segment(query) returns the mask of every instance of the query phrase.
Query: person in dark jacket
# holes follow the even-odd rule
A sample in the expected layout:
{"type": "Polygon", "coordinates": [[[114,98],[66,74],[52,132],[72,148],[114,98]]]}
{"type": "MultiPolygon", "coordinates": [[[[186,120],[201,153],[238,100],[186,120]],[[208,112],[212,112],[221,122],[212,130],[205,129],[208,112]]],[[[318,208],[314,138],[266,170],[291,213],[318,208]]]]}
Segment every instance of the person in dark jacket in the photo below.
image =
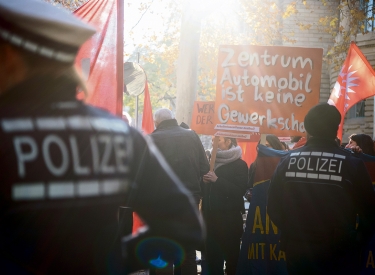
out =
{"type": "Polygon", "coordinates": [[[266,146],[272,148],[276,150],[285,150],[285,149],[277,136],[271,134],[267,134],[266,137],[265,147],[266,146]]]}
{"type": "Polygon", "coordinates": [[[281,160],[271,180],[268,195],[268,213],[271,219],[281,231],[281,245],[286,253],[287,268],[290,275],[311,274],[360,274],[360,247],[367,242],[374,232],[375,196],[370,177],[362,160],[355,157],[352,152],[340,148],[335,140],[338,128],[341,121],[341,115],[335,107],[327,104],[318,104],[311,109],[305,117],[304,124],[309,137],[307,143],[301,148],[292,151],[281,160]]]}
{"type": "Polygon", "coordinates": [[[200,183],[201,179],[209,170],[209,164],[202,144],[197,134],[193,131],[184,127],[179,126],[171,111],[165,108],[163,108],[156,111],[154,115],[154,121],[156,129],[149,135],[172,169],[181,180],[194,197],[196,200],[197,205],[201,198],[201,192],[200,183]]]}
{"type": "Polygon", "coordinates": [[[216,275],[223,275],[224,259],[226,263],[226,275],[235,275],[240,249],[240,241],[243,231],[243,224],[242,213],[244,213],[244,204],[243,195],[246,189],[247,177],[248,168],[246,162],[241,159],[242,151],[234,138],[219,137],[218,147],[215,161],[214,170],[209,172],[203,177],[204,185],[204,194],[202,204],[202,210],[207,229],[207,236],[205,258],[207,265],[207,271],[203,274],[216,275]]]}
{"type": "MultiPolygon", "coordinates": [[[[164,108],[157,110],[154,114],[154,121],[156,129],[150,136],[172,169],[179,178],[190,193],[194,196],[197,210],[202,194],[200,184],[201,179],[209,170],[209,164],[202,144],[197,134],[188,128],[186,124],[179,126],[176,119],[175,120],[173,114],[169,109],[164,108]]],[[[175,274],[180,273],[190,275],[192,274],[197,275],[196,256],[195,249],[186,252],[185,259],[182,263],[179,269],[176,261],[175,274]]]]}
{"type": "Polygon", "coordinates": [[[140,268],[161,268],[170,263],[170,255],[201,244],[204,236],[203,222],[190,196],[162,158],[153,144],[119,118],[97,108],[87,105],[75,98],[78,85],[84,86],[74,71],[74,62],[78,48],[96,31],[71,14],[41,1],[23,0],[0,0],[0,223],[0,274],[127,274],[140,268]],[[118,229],[118,208],[129,204],[142,218],[149,228],[133,238],[120,241],[121,233],[118,229]]]}
{"type": "Polygon", "coordinates": [[[350,148],[350,149],[357,146],[361,148],[363,153],[366,154],[373,156],[375,156],[374,143],[374,142],[371,137],[371,136],[364,134],[353,134],[349,136],[349,143],[344,147],[346,148],[350,148]]]}
{"type": "MultiPolygon", "coordinates": [[[[254,182],[254,177],[256,172],[257,160],[256,158],[255,160],[250,166],[248,173],[248,179],[247,188],[246,192],[244,196],[248,201],[249,202],[251,202],[252,198],[252,193],[254,182]]],[[[266,137],[265,142],[265,146],[277,150],[285,150],[285,148],[283,144],[282,144],[277,136],[271,134],[267,134],[266,137]]],[[[259,146],[260,142],[259,140],[258,144],[259,146]]]]}

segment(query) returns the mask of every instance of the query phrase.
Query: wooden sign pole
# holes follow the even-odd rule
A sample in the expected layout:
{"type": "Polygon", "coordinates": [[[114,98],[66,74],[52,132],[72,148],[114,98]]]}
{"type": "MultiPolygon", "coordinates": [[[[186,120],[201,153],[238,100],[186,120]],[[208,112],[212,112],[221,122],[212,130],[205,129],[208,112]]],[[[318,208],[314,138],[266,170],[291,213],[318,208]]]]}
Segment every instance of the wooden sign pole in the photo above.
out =
{"type": "Polygon", "coordinates": [[[266,143],[266,134],[261,134],[260,144],[265,145],[266,143]]]}
{"type": "Polygon", "coordinates": [[[211,153],[210,166],[210,171],[213,171],[214,170],[214,166],[216,158],[217,149],[218,147],[219,137],[217,136],[214,137],[213,148],[211,153]]]}

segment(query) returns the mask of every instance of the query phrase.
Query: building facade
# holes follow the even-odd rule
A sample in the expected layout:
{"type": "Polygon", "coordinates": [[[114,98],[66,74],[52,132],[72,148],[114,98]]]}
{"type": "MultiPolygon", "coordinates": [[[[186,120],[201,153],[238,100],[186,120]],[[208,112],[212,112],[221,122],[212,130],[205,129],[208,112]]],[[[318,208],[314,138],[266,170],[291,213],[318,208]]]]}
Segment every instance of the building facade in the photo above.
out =
{"type": "MultiPolygon", "coordinates": [[[[315,47],[323,48],[323,55],[326,56],[327,52],[334,44],[334,38],[339,39],[341,37],[334,37],[323,28],[325,27],[318,23],[323,18],[329,18],[336,17],[340,20],[339,26],[345,28],[348,23],[341,15],[337,8],[340,3],[340,0],[334,0],[326,1],[325,5],[321,1],[313,0],[301,1],[279,0],[280,9],[284,10],[292,2],[296,2],[296,14],[283,19],[283,33],[295,40],[295,43],[287,42],[283,42],[283,45],[288,46],[315,47]]],[[[374,99],[371,97],[352,107],[347,113],[345,119],[343,137],[343,142],[346,143],[350,134],[367,134],[374,138],[374,99]]],[[[352,37],[372,66],[375,67],[375,25],[373,21],[368,22],[364,22],[367,32],[365,35],[360,33],[352,37]]],[[[323,63],[321,79],[320,96],[320,102],[327,102],[337,78],[340,69],[333,65],[329,65],[327,61],[323,63]]],[[[371,14],[367,14],[368,17],[373,16],[374,0],[367,1],[361,0],[357,5],[362,5],[371,14]]]]}

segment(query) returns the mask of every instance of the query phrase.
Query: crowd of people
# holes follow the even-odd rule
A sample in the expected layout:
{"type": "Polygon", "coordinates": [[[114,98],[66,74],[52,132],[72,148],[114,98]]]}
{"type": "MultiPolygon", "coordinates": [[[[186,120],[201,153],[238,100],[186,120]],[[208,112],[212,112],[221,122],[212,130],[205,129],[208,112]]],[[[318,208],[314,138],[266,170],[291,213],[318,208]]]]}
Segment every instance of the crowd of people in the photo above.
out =
{"type": "MultiPolygon", "coordinates": [[[[84,83],[74,69],[74,59],[81,45],[96,32],[93,28],[75,17],[47,3],[25,0],[0,0],[0,163],[1,200],[0,217],[0,274],[126,274],[142,269],[150,269],[151,274],[197,275],[196,250],[202,251],[202,275],[235,275],[243,232],[244,196],[251,202],[257,161],[248,166],[242,159],[242,151],[234,138],[214,137],[217,151],[205,151],[197,134],[184,123],[179,124],[169,109],[160,109],[154,113],[155,131],[148,136],[144,136],[130,126],[130,118],[126,115],[123,120],[76,99],[77,87],[86,90],[84,83]],[[121,232],[122,216],[118,215],[120,206],[138,213],[146,225],[132,236],[121,232]]],[[[375,196],[370,177],[362,160],[350,151],[375,156],[374,143],[371,137],[363,134],[351,135],[346,150],[341,148],[336,136],[341,117],[336,108],[327,104],[319,104],[309,111],[304,120],[307,136],[291,139],[296,142],[293,148],[274,135],[266,135],[264,145],[275,150],[292,151],[282,158],[271,180],[268,199],[268,212],[271,219],[282,231],[281,246],[286,253],[288,274],[358,274],[360,249],[374,233],[375,196]]]]}
{"type": "MultiPolygon", "coordinates": [[[[326,104],[318,104],[309,111],[304,119],[304,123],[307,134],[307,140],[304,146],[294,150],[281,159],[271,179],[268,194],[267,210],[271,220],[281,231],[280,245],[285,252],[288,274],[359,274],[361,250],[374,234],[375,195],[370,176],[363,161],[350,151],[340,147],[337,141],[337,131],[341,120],[341,116],[336,107],[326,104]]],[[[357,144],[352,143],[351,148],[357,152],[361,151],[357,144]]]]}
{"type": "MultiPolygon", "coordinates": [[[[287,256],[287,265],[289,274],[344,274],[348,271],[352,274],[358,274],[360,249],[369,239],[374,231],[374,223],[371,218],[374,213],[375,197],[369,177],[363,162],[351,152],[373,155],[374,142],[369,135],[351,135],[346,146],[341,145],[336,136],[340,115],[335,108],[327,104],[321,104],[314,107],[305,118],[307,137],[291,137],[289,144],[281,142],[276,135],[267,134],[262,145],[275,150],[290,151],[299,155],[316,155],[314,166],[317,170],[299,179],[291,179],[284,176],[296,161],[289,154],[281,161],[272,179],[269,194],[269,214],[272,220],[283,232],[281,242],[287,256]],[[327,171],[323,164],[328,159],[320,158],[324,155],[329,156],[339,156],[344,160],[339,169],[334,170],[336,159],[330,160],[329,173],[320,176],[319,172],[327,171]],[[360,217],[362,227],[355,228],[355,215],[360,217]],[[334,117],[324,125],[321,116],[334,117]],[[292,187],[294,196],[284,190],[292,187]],[[356,167],[355,173],[348,173],[351,167],[356,167]],[[357,236],[361,234],[361,241],[354,240],[357,236]],[[308,220],[300,219],[306,215],[308,220]],[[323,256],[321,251],[328,251],[323,256]]],[[[226,137],[218,137],[217,148],[212,169],[208,171],[207,161],[204,161],[204,152],[209,162],[213,154],[210,150],[204,151],[194,132],[180,128],[169,109],[160,109],[155,114],[156,130],[150,135],[172,168],[194,195],[197,206],[201,199],[201,212],[206,226],[207,234],[204,246],[195,248],[202,251],[202,274],[226,275],[235,275],[239,256],[243,225],[242,215],[244,211],[243,195],[245,190],[245,198],[251,203],[254,178],[257,167],[257,159],[249,166],[241,159],[242,152],[235,139],[226,137]],[[194,175],[195,186],[201,185],[194,192],[184,180],[187,175],[194,175]],[[186,141],[186,137],[196,140],[194,145],[186,141]],[[190,155],[198,148],[199,153],[195,158],[190,155]],[[163,122],[159,122],[161,113],[165,114],[163,122]],[[195,163],[195,167],[195,174],[190,166],[195,163]],[[183,156],[190,158],[182,160],[183,156]]],[[[193,266],[194,252],[181,263],[175,263],[174,270],[159,272],[161,274],[197,274],[195,268],[188,271],[184,265],[184,261],[193,266]]],[[[293,173],[297,175],[303,169],[300,164],[293,173]]]]}

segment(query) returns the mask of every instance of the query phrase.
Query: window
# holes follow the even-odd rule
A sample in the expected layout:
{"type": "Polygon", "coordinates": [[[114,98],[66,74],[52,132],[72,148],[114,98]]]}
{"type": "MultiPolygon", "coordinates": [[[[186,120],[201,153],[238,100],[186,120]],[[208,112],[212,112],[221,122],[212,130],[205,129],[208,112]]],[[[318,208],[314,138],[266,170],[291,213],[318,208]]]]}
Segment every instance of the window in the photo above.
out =
{"type": "Polygon", "coordinates": [[[347,115],[348,118],[352,118],[363,117],[365,116],[365,101],[362,101],[356,104],[348,110],[347,115]]]}
{"type": "Polygon", "coordinates": [[[375,27],[374,20],[374,10],[375,6],[374,3],[375,1],[373,0],[360,0],[360,7],[365,13],[367,18],[366,19],[363,23],[364,27],[364,32],[373,32],[375,27]]]}

